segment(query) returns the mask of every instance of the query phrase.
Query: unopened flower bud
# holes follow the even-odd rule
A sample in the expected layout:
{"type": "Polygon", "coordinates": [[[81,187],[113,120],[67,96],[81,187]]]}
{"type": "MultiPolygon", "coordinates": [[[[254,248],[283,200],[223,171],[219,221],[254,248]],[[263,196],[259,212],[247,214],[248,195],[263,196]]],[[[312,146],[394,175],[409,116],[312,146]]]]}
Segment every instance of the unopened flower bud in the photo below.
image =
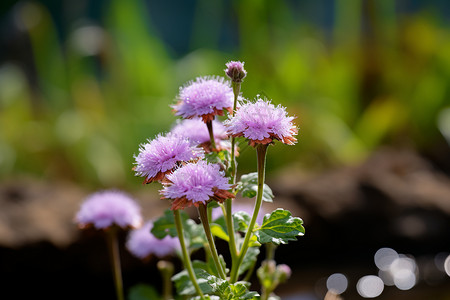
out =
{"type": "Polygon", "coordinates": [[[158,270],[162,273],[168,274],[169,277],[173,275],[174,270],[174,266],[172,262],[164,260],[161,260],[157,262],[157,266],[158,270]]]}
{"type": "Polygon", "coordinates": [[[257,271],[257,275],[262,286],[266,287],[264,288],[269,288],[273,286],[276,272],[277,268],[276,267],[276,262],[273,260],[266,260],[262,262],[261,266],[257,271]]]}
{"type": "Polygon", "coordinates": [[[231,61],[226,64],[227,69],[225,69],[225,72],[230,79],[234,82],[238,82],[238,83],[242,82],[243,78],[245,78],[247,73],[244,68],[244,63],[239,61],[231,61]]]}
{"type": "Polygon", "coordinates": [[[288,280],[290,277],[292,273],[291,269],[288,265],[284,264],[281,264],[277,266],[278,279],[280,283],[282,283],[288,280]]]}

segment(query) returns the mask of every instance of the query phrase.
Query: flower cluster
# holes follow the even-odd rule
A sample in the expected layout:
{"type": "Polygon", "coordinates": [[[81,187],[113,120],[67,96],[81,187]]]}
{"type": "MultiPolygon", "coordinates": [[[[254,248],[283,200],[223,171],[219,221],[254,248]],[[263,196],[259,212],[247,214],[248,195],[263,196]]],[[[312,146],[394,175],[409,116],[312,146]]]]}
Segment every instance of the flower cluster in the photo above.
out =
{"type": "Polygon", "coordinates": [[[231,112],[233,104],[234,96],[231,86],[221,77],[200,77],[181,88],[178,97],[178,103],[172,106],[176,115],[188,119],[196,117],[202,118],[204,122],[213,120],[216,115],[223,115],[224,111],[228,111],[231,112]]]}
{"type": "MultiPolygon", "coordinates": [[[[144,183],[159,182],[163,187],[159,190],[162,199],[170,200],[170,208],[156,222],[148,221],[140,228],[142,220],[138,204],[124,193],[117,191],[106,191],[93,194],[87,198],[76,215],[76,220],[82,228],[91,226],[98,229],[119,228],[127,229],[134,228],[128,235],[126,246],[133,255],[143,260],[153,256],[161,258],[176,252],[182,256],[182,260],[193,287],[179,283],[181,273],[174,276],[169,267],[162,265],[164,299],[172,299],[170,281],[174,280],[179,293],[187,296],[195,293],[204,300],[204,292],[197,282],[190,255],[196,249],[203,247],[210,259],[203,265],[211,281],[218,282],[224,287],[223,291],[211,286],[215,295],[222,299],[256,299],[257,293],[248,290],[247,284],[240,281],[240,276],[247,272],[246,278],[250,278],[257,260],[258,248],[263,244],[267,244],[267,257],[273,257],[263,262],[257,273],[263,292],[260,299],[268,299],[278,284],[288,279],[291,273],[288,266],[275,264],[273,258],[276,245],[288,243],[304,233],[301,219],[291,216],[290,212],[280,208],[270,213],[262,208],[263,201],[271,201],[273,197],[272,191],[264,182],[266,154],[269,145],[277,141],[290,145],[296,144],[298,129],[284,107],[259,98],[252,102],[240,98],[240,86],[247,73],[242,62],[229,61],[225,72],[232,83],[221,77],[200,77],[180,88],[177,103],[172,106],[176,115],[181,117],[168,133],[160,134],[140,145],[138,154],[133,156],[135,160],[133,170],[136,176],[144,177],[144,183]],[[243,174],[237,183],[237,142],[240,137],[245,138],[250,146],[256,147],[258,173],[243,174]],[[214,241],[216,237],[228,241],[231,258],[231,268],[225,268],[223,258],[218,253],[214,241]],[[183,209],[197,206],[201,224],[194,222],[183,209]],[[239,192],[243,197],[256,198],[253,206],[233,202],[239,192]],[[272,227],[283,223],[282,228],[274,233],[272,227]],[[222,116],[229,112],[223,123],[218,116],[222,116]],[[211,219],[217,223],[213,227],[211,219]]],[[[120,260],[117,230],[107,230],[118,299],[124,299],[121,283],[120,260]]]]}
{"type": "Polygon", "coordinates": [[[164,179],[164,176],[172,171],[182,162],[186,162],[201,157],[204,153],[198,148],[193,147],[188,139],[174,134],[170,133],[166,135],[158,135],[157,139],[151,140],[145,144],[141,145],[140,152],[135,158],[135,166],[134,170],[137,176],[145,177],[144,183],[149,183],[153,181],[160,181],[164,179]]]}
{"type": "MultiPolygon", "coordinates": [[[[197,118],[191,119],[185,119],[180,121],[172,128],[171,132],[182,137],[188,138],[192,146],[198,146],[203,148],[205,152],[210,152],[211,146],[210,136],[207,127],[201,119],[197,118]]],[[[217,150],[222,150],[230,148],[228,141],[228,136],[226,132],[226,128],[223,123],[217,120],[212,120],[212,126],[214,129],[213,133],[217,150]]]]}
{"type": "Polygon", "coordinates": [[[172,203],[172,209],[184,208],[193,205],[198,207],[199,204],[205,204],[211,199],[221,202],[228,198],[234,198],[234,195],[226,190],[232,189],[226,177],[225,177],[218,164],[210,164],[205,161],[198,161],[200,162],[187,164],[176,170],[171,174],[167,176],[167,183],[164,183],[164,187],[161,193],[164,198],[175,200],[172,203]]]}
{"type": "Polygon", "coordinates": [[[288,117],[285,108],[280,105],[276,107],[271,103],[258,98],[255,103],[248,102],[240,106],[236,112],[234,117],[229,119],[225,123],[231,136],[238,137],[242,136],[248,139],[250,145],[254,146],[258,144],[267,144],[271,143],[275,140],[278,140],[286,144],[290,145],[294,144],[297,140],[294,136],[298,133],[298,129],[292,122],[295,117],[288,117]]]}

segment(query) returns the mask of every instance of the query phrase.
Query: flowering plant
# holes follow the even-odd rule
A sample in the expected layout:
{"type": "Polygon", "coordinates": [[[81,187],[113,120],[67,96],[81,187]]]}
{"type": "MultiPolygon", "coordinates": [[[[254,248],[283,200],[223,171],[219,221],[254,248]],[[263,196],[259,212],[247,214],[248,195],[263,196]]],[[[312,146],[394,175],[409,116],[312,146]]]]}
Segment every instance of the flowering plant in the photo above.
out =
{"type": "MultiPolygon", "coordinates": [[[[175,115],[182,117],[169,133],[162,134],[140,146],[133,169],[136,176],[144,177],[144,183],[160,182],[162,186],[160,193],[163,199],[170,200],[170,206],[161,217],[132,232],[126,246],[138,257],[143,258],[152,253],[160,257],[175,250],[179,252],[185,269],[172,277],[178,296],[194,299],[280,299],[273,293],[278,285],[289,278],[292,270],[285,264],[277,265],[274,259],[275,250],[278,245],[287,243],[304,234],[301,218],[291,216],[290,211],[280,208],[261,216],[263,202],[272,202],[274,197],[270,188],[265,183],[266,155],[269,147],[279,142],[289,145],[295,144],[298,130],[284,107],[273,105],[269,100],[258,98],[254,101],[244,100],[240,93],[241,85],[247,73],[242,62],[229,62],[225,71],[231,82],[221,77],[201,77],[180,88],[176,104],[172,106],[175,115]],[[258,172],[242,175],[237,179],[238,142],[243,140],[256,150],[258,172]],[[216,238],[228,243],[230,259],[225,259],[216,246],[216,238]],[[255,270],[261,286],[261,292],[252,291],[249,281],[255,270]],[[200,220],[198,224],[183,210],[188,207],[196,207],[200,220]],[[191,253],[204,248],[205,261],[191,261],[191,253]],[[240,197],[256,198],[254,206],[249,209],[239,202],[240,197]],[[256,270],[257,259],[262,245],[266,246],[266,258],[256,270]],[[162,244],[157,243],[155,238],[160,239],[162,244]],[[174,241],[180,246],[175,248],[174,241]]],[[[164,299],[171,299],[169,288],[165,284],[164,299]]]]}

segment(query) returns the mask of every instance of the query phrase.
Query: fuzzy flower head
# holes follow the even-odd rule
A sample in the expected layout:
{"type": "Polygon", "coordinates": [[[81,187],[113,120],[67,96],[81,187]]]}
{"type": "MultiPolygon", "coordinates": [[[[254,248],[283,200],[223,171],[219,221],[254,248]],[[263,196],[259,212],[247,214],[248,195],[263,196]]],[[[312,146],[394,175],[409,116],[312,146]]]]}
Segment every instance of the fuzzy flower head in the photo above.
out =
{"type": "Polygon", "coordinates": [[[190,82],[185,86],[181,88],[178,97],[178,103],[173,106],[176,115],[188,119],[196,117],[202,118],[204,122],[210,121],[214,119],[215,115],[223,115],[225,110],[231,112],[234,99],[233,91],[229,83],[225,81],[223,77],[199,77],[194,81],[190,82]]]}
{"type": "Polygon", "coordinates": [[[153,181],[160,181],[164,179],[165,175],[169,173],[181,163],[179,162],[186,162],[203,156],[203,152],[201,149],[193,147],[188,139],[174,134],[170,133],[166,135],[159,135],[153,140],[149,140],[148,143],[141,145],[139,153],[135,158],[135,162],[136,166],[134,167],[135,175],[138,176],[145,177],[144,183],[149,183],[153,181]]]}
{"type": "Polygon", "coordinates": [[[135,256],[141,259],[145,259],[151,255],[154,255],[160,258],[173,254],[179,247],[179,243],[178,238],[167,236],[162,239],[158,239],[150,232],[153,227],[153,221],[148,221],[140,228],[132,230],[129,234],[126,244],[127,249],[135,256]]]}
{"type": "Polygon", "coordinates": [[[234,82],[238,82],[239,83],[243,81],[247,74],[246,70],[244,68],[244,63],[239,61],[231,61],[226,64],[227,69],[226,67],[225,71],[226,75],[234,82]]]}
{"type": "MultiPolygon", "coordinates": [[[[175,125],[171,131],[173,133],[189,139],[192,146],[202,146],[207,152],[210,148],[210,138],[209,133],[207,127],[201,119],[195,118],[193,119],[186,119],[182,120],[175,125]]],[[[228,140],[228,136],[226,132],[226,128],[221,121],[213,120],[212,123],[214,135],[216,146],[219,150],[226,149],[227,143],[223,141],[228,140]]]]}
{"type": "Polygon", "coordinates": [[[88,196],[81,206],[75,218],[81,228],[92,226],[98,229],[105,229],[111,226],[116,225],[123,228],[136,227],[140,226],[142,219],[139,205],[128,195],[120,191],[101,191],[88,196]]]}
{"type": "Polygon", "coordinates": [[[251,146],[255,146],[258,144],[267,144],[272,143],[275,139],[292,146],[297,140],[294,136],[298,133],[298,129],[292,122],[294,118],[288,116],[285,108],[279,105],[276,107],[268,101],[267,101],[258,98],[256,102],[248,102],[241,105],[236,112],[234,116],[225,122],[225,125],[228,129],[228,134],[237,137],[243,136],[248,139],[251,146]]]}
{"type": "Polygon", "coordinates": [[[164,187],[161,191],[163,198],[172,199],[172,209],[182,209],[193,205],[198,207],[200,204],[204,204],[213,199],[222,202],[228,198],[234,198],[234,194],[227,191],[232,187],[228,182],[228,178],[225,177],[218,164],[210,164],[202,160],[195,163],[189,163],[179,168],[167,176],[168,183],[164,183],[164,187]]]}

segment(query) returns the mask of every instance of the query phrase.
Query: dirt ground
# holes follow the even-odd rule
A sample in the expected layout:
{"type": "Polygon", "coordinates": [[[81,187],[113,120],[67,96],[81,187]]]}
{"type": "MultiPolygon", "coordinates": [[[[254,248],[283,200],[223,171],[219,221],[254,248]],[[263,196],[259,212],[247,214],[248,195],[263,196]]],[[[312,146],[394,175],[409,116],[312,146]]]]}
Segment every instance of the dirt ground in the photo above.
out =
{"type": "MultiPolygon", "coordinates": [[[[341,296],[345,299],[361,299],[354,288],[359,277],[378,273],[373,260],[374,252],[383,247],[389,247],[415,258],[418,266],[417,284],[411,289],[402,291],[394,287],[387,287],[377,299],[450,299],[450,278],[443,272],[428,266],[435,254],[450,252],[450,179],[448,166],[410,150],[386,148],[376,152],[364,162],[356,166],[343,167],[318,174],[309,174],[297,169],[287,169],[266,180],[276,196],[274,202],[263,204],[267,211],[281,206],[303,219],[307,234],[296,242],[278,247],[276,256],[278,263],[288,263],[293,268],[293,275],[289,282],[277,290],[283,299],[323,299],[326,289],[324,281],[332,273],[345,273],[349,282],[348,290],[341,296]]],[[[4,179],[0,185],[0,274],[2,278],[2,294],[9,296],[1,299],[23,299],[40,296],[50,299],[114,299],[114,292],[105,242],[100,232],[80,232],[73,221],[74,216],[84,198],[89,192],[69,182],[48,182],[32,178],[20,178],[4,179]]],[[[127,289],[137,283],[144,282],[159,287],[160,281],[156,268],[156,258],[143,263],[122,248],[124,283],[127,289]]],[[[141,191],[132,193],[142,206],[143,215],[147,219],[155,217],[168,207],[166,202],[159,199],[156,191],[141,191]]],[[[220,251],[226,256],[226,247],[219,242],[220,251]]],[[[181,268],[179,260],[172,258],[177,268],[181,268]]],[[[121,237],[123,243],[127,237],[124,232],[121,237]]]]}

